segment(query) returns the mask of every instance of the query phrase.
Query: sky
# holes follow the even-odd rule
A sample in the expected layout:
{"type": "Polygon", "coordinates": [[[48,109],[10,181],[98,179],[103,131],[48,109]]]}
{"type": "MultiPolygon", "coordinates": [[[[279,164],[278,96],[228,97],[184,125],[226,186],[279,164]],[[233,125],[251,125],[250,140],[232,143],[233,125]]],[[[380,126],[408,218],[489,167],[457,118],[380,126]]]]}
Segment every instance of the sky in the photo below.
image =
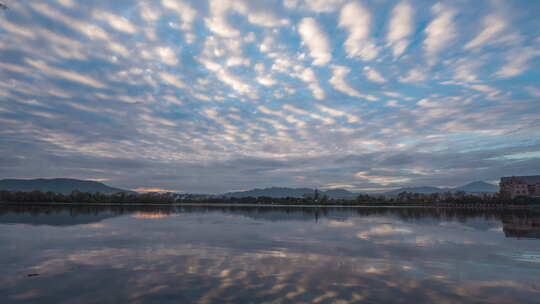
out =
{"type": "Polygon", "coordinates": [[[104,1],[44,0],[3,0],[10,8],[0,11],[0,178],[66,177],[93,180],[128,189],[150,188],[197,193],[218,193],[271,186],[337,188],[355,191],[381,191],[403,186],[456,186],[479,180],[494,182],[504,175],[540,175],[540,1],[524,1],[324,0],[128,0],[104,1]]]}

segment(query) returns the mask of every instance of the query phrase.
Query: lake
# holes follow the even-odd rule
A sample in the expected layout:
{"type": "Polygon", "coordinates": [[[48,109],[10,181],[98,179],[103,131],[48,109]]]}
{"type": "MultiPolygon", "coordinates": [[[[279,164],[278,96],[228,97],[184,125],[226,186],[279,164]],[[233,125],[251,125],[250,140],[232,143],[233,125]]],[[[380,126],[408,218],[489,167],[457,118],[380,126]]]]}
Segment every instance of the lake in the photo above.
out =
{"type": "Polygon", "coordinates": [[[416,208],[312,208],[215,206],[143,207],[0,206],[0,303],[459,303],[540,303],[540,210],[471,210],[416,208]]]}

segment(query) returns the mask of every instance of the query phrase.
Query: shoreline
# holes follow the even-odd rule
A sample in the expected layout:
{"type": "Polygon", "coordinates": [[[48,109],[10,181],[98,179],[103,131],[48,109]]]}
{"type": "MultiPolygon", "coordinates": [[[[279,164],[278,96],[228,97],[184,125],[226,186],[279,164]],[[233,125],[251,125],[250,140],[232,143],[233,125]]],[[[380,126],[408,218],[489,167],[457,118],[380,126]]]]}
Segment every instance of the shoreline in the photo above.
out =
{"type": "Polygon", "coordinates": [[[0,202],[0,206],[82,206],[101,206],[105,207],[109,206],[120,207],[124,206],[129,207],[129,206],[148,207],[154,206],[159,207],[180,207],[185,206],[194,207],[198,206],[205,207],[263,207],[267,208],[271,207],[286,208],[431,208],[454,209],[527,209],[540,208],[538,205],[501,205],[487,204],[455,205],[443,204],[439,205],[433,204],[378,204],[360,204],[348,205],[338,204],[334,205],[330,204],[323,205],[319,204],[274,204],[232,203],[89,203],[45,202],[41,203],[37,202],[22,203],[18,202],[0,202]]]}

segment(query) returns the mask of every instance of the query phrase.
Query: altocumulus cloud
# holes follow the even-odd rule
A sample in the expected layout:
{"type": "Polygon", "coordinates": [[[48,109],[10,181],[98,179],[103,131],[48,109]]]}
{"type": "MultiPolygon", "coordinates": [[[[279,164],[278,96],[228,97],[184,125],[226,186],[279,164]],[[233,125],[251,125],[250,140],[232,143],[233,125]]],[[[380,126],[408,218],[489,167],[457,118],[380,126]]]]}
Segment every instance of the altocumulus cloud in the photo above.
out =
{"type": "Polygon", "coordinates": [[[539,173],[534,170],[540,167],[540,115],[539,98],[540,38],[537,1],[477,1],[468,3],[410,0],[378,2],[347,0],[267,0],[261,1],[235,0],[91,1],[47,0],[39,1],[8,1],[9,9],[0,11],[0,170],[2,177],[24,178],[61,176],[105,180],[112,185],[130,188],[180,189],[191,192],[218,192],[255,187],[278,186],[345,187],[354,191],[415,185],[453,186],[474,180],[495,180],[501,175],[539,173]]]}

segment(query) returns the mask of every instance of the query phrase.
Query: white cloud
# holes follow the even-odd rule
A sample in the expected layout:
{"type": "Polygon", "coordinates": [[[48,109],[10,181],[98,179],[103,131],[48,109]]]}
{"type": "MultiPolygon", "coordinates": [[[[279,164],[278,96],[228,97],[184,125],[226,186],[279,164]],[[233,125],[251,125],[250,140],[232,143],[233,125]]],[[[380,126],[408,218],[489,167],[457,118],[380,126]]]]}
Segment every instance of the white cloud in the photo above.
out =
{"type": "Polygon", "coordinates": [[[188,45],[194,42],[196,37],[193,31],[193,24],[197,16],[197,11],[187,4],[181,1],[175,0],[162,0],[162,4],[166,9],[174,11],[180,18],[182,22],[178,29],[184,31],[184,36],[188,45]]]}
{"type": "Polygon", "coordinates": [[[344,45],[349,57],[358,57],[365,61],[370,60],[376,57],[378,53],[378,48],[371,40],[369,36],[371,21],[371,13],[364,7],[356,2],[351,2],[342,8],[339,19],[339,27],[347,29],[350,34],[344,44],[344,45]]]}
{"type": "Polygon", "coordinates": [[[74,0],[57,0],[57,2],[63,6],[68,7],[70,8],[74,6],[76,4],[72,1],[74,0]]]}
{"type": "Polygon", "coordinates": [[[100,27],[96,25],[82,22],[75,18],[66,15],[57,10],[54,9],[41,2],[32,2],[31,4],[34,9],[38,12],[52,19],[63,23],[67,26],[85,35],[91,39],[101,39],[105,40],[110,41],[109,34],[100,27]]]}
{"type": "MultiPolygon", "coordinates": [[[[305,126],[305,122],[296,118],[292,115],[287,114],[282,111],[275,111],[268,108],[264,106],[260,106],[256,108],[264,114],[276,116],[296,126],[296,128],[302,128],[305,126]]],[[[279,124],[277,124],[277,126],[275,121],[266,121],[269,123],[273,124],[276,129],[286,129],[285,125],[279,124]]]]}
{"type": "Polygon", "coordinates": [[[521,74],[526,71],[529,66],[528,61],[537,56],[540,56],[540,51],[535,49],[531,47],[525,47],[525,48],[514,50],[507,55],[507,63],[500,68],[496,73],[496,76],[503,78],[507,78],[516,76],[521,74]]]}
{"type": "Polygon", "coordinates": [[[255,25],[266,27],[275,27],[287,25],[290,23],[287,19],[278,17],[268,8],[259,8],[258,6],[254,6],[252,2],[240,0],[233,1],[225,0],[210,0],[210,17],[204,19],[209,30],[222,37],[231,38],[238,37],[241,32],[237,29],[231,26],[227,20],[228,14],[232,11],[242,15],[247,18],[248,22],[255,25]]]}
{"type": "Polygon", "coordinates": [[[224,46],[225,42],[221,39],[215,36],[209,36],[205,39],[204,43],[204,47],[202,53],[204,56],[209,57],[221,57],[225,55],[226,51],[225,47],[224,46]]]}
{"type": "Polygon", "coordinates": [[[256,80],[262,85],[269,87],[274,86],[277,82],[276,80],[267,75],[263,76],[258,76],[256,80]]]}
{"type": "Polygon", "coordinates": [[[403,1],[396,5],[392,11],[392,16],[390,21],[389,30],[387,35],[387,39],[388,43],[392,48],[394,57],[400,56],[405,50],[409,44],[408,37],[412,32],[413,28],[413,10],[411,5],[407,1],[403,1]]]}
{"type": "Polygon", "coordinates": [[[425,98],[420,100],[417,103],[418,106],[426,108],[431,108],[438,107],[440,104],[438,102],[434,101],[430,101],[429,99],[425,98]]]}
{"type": "Polygon", "coordinates": [[[290,69],[293,67],[293,63],[287,58],[279,58],[279,57],[275,59],[270,69],[273,71],[286,74],[289,73],[290,69]]]}
{"type": "Polygon", "coordinates": [[[324,112],[336,117],[345,117],[349,123],[354,123],[359,122],[359,118],[355,116],[345,112],[330,108],[326,106],[318,104],[317,107],[321,112],[324,112]]]}
{"type": "Polygon", "coordinates": [[[383,91],[382,93],[385,95],[390,96],[388,97],[398,98],[402,98],[402,95],[396,92],[390,91],[383,91]]]}
{"type": "Polygon", "coordinates": [[[484,62],[478,58],[472,59],[474,60],[462,58],[457,60],[451,64],[454,68],[454,79],[459,81],[470,82],[474,82],[478,81],[477,76],[474,71],[476,69],[484,62]]]}
{"type": "Polygon", "coordinates": [[[2,29],[2,30],[10,32],[14,34],[15,34],[29,38],[34,38],[35,36],[35,32],[31,30],[16,25],[8,21],[7,18],[2,17],[1,19],[0,17],[0,25],[2,29]]]}
{"type": "Polygon", "coordinates": [[[535,97],[540,98],[540,89],[533,87],[529,87],[531,86],[525,88],[525,89],[531,96],[535,97]]]}
{"type": "Polygon", "coordinates": [[[457,33],[453,19],[456,13],[452,8],[447,7],[440,3],[437,3],[432,7],[432,11],[436,16],[425,29],[426,37],[424,45],[430,64],[435,64],[437,54],[442,50],[453,40],[457,37],[457,33]]]}
{"type": "Polygon", "coordinates": [[[388,101],[387,101],[385,105],[388,107],[399,107],[399,104],[397,100],[390,100],[388,101]]]}
{"type": "Polygon", "coordinates": [[[144,34],[148,40],[152,41],[156,41],[158,39],[156,31],[156,29],[151,27],[147,27],[143,29],[144,33],[144,34]]]}
{"type": "MultiPolygon", "coordinates": [[[[83,60],[88,59],[88,54],[92,52],[81,42],[75,39],[72,39],[45,28],[41,28],[41,29],[33,31],[36,33],[42,38],[47,40],[57,55],[64,58],[83,60]]],[[[122,56],[126,56],[128,52],[125,47],[117,43],[109,42],[108,47],[114,52],[121,54],[122,56]]]]}
{"type": "Polygon", "coordinates": [[[130,34],[136,33],[136,29],[134,25],[130,21],[125,18],[108,12],[95,10],[93,14],[95,19],[107,22],[111,27],[118,31],[130,34]]]}
{"type": "MultiPolygon", "coordinates": [[[[194,92],[193,91],[192,96],[200,100],[206,101],[210,101],[213,99],[208,96],[204,94],[196,92],[194,92]]],[[[216,98],[215,96],[214,98],[216,98]]]]}
{"type": "Polygon", "coordinates": [[[227,20],[227,15],[232,6],[231,2],[227,1],[219,0],[210,0],[209,7],[210,13],[210,17],[205,18],[205,23],[209,30],[222,37],[232,38],[240,35],[240,31],[236,29],[229,24],[227,20]]]}
{"type": "Polygon", "coordinates": [[[199,63],[200,62],[210,71],[214,73],[219,80],[228,85],[232,88],[237,92],[241,94],[247,94],[252,98],[256,98],[256,96],[249,85],[236,76],[231,73],[225,69],[219,64],[209,60],[205,59],[199,59],[199,63]]]}
{"type": "Polygon", "coordinates": [[[177,0],[163,0],[162,5],[166,8],[173,11],[178,14],[182,21],[181,29],[187,31],[191,31],[193,26],[193,22],[194,22],[197,16],[197,11],[189,5],[184,2],[177,0]]]}
{"type": "Polygon", "coordinates": [[[259,73],[263,73],[265,71],[265,67],[264,64],[260,63],[257,63],[256,65],[255,63],[254,70],[259,73]]]}
{"type": "Polygon", "coordinates": [[[242,56],[233,56],[229,58],[228,58],[226,62],[226,64],[228,67],[235,66],[249,66],[251,63],[250,59],[241,57],[242,56]]]}
{"type": "Polygon", "coordinates": [[[311,68],[304,68],[301,73],[296,76],[307,83],[309,88],[312,92],[315,98],[320,100],[324,99],[325,95],[325,94],[324,90],[320,87],[319,82],[315,74],[311,68]]]}
{"type": "Polygon", "coordinates": [[[72,71],[65,70],[49,66],[44,61],[37,61],[28,58],[24,60],[30,65],[38,69],[43,73],[47,75],[65,79],[71,81],[76,82],[97,88],[104,88],[106,87],[103,83],[88,76],[79,74],[79,73],[72,71]]]}
{"type": "Polygon", "coordinates": [[[421,82],[425,80],[426,78],[426,71],[423,70],[418,68],[414,68],[409,71],[406,76],[399,77],[399,81],[409,83],[421,82]]]}
{"type": "Polygon", "coordinates": [[[482,31],[473,39],[464,46],[465,50],[466,49],[476,48],[487,44],[491,41],[496,39],[499,34],[506,28],[506,22],[501,16],[495,15],[489,15],[484,18],[483,23],[484,27],[482,31]]]}
{"type": "Polygon", "coordinates": [[[159,9],[158,9],[154,6],[148,4],[148,3],[144,3],[140,5],[139,10],[139,14],[144,21],[149,22],[153,22],[157,20],[161,17],[161,13],[159,9]]]}
{"type": "Polygon", "coordinates": [[[273,37],[271,36],[265,36],[262,42],[262,43],[259,44],[259,50],[264,53],[266,53],[270,51],[273,45],[275,45],[275,42],[273,37]]]}
{"type": "Polygon", "coordinates": [[[158,75],[162,78],[161,79],[170,84],[178,88],[184,89],[187,88],[187,85],[176,76],[172,74],[164,72],[162,72],[158,75]]]}
{"type": "Polygon", "coordinates": [[[176,97],[171,95],[166,95],[162,97],[165,100],[171,103],[178,105],[182,105],[184,103],[176,97]]]}
{"type": "Polygon", "coordinates": [[[251,89],[249,85],[236,76],[230,73],[229,71],[223,69],[219,71],[217,75],[219,80],[230,86],[236,91],[242,94],[247,94],[251,93],[251,89]]]}
{"type": "Polygon", "coordinates": [[[283,4],[285,8],[290,9],[298,9],[305,10],[317,13],[326,13],[333,12],[339,9],[346,0],[283,0],[283,4]]]}
{"type": "Polygon", "coordinates": [[[363,98],[364,94],[361,93],[357,90],[353,88],[346,82],[345,78],[349,73],[351,71],[350,68],[343,66],[332,66],[333,72],[332,76],[329,82],[335,89],[350,96],[355,97],[363,98]]]}
{"type": "Polygon", "coordinates": [[[275,27],[288,25],[290,23],[287,19],[283,18],[279,18],[272,13],[264,10],[259,11],[250,11],[245,13],[247,16],[248,22],[255,25],[266,27],[275,27]]]}
{"type": "Polygon", "coordinates": [[[291,105],[287,104],[285,104],[282,108],[293,113],[314,119],[322,121],[325,124],[334,124],[335,120],[331,118],[321,116],[321,115],[307,111],[308,110],[301,109],[291,105]]]}
{"type": "Polygon", "coordinates": [[[310,54],[314,59],[313,65],[326,65],[332,58],[329,44],[328,40],[326,36],[320,28],[314,18],[303,18],[299,24],[298,31],[302,38],[304,44],[307,45],[310,50],[310,54]]]}
{"type": "Polygon", "coordinates": [[[254,42],[256,38],[255,34],[253,32],[249,32],[244,38],[244,42],[249,43],[254,42]]]}
{"type": "Polygon", "coordinates": [[[283,4],[285,8],[290,9],[296,9],[298,7],[299,3],[302,0],[283,0],[283,4]]]}
{"type": "Polygon", "coordinates": [[[477,84],[473,85],[468,86],[472,89],[486,94],[488,99],[492,99],[496,97],[496,96],[500,94],[500,92],[499,90],[487,85],[480,84],[477,84]]]}
{"type": "Polygon", "coordinates": [[[366,76],[370,81],[378,83],[385,83],[387,80],[378,72],[373,68],[369,67],[365,66],[367,67],[364,67],[364,72],[366,76]]]}
{"type": "Polygon", "coordinates": [[[159,117],[152,115],[146,114],[143,114],[139,115],[139,118],[144,121],[151,124],[160,124],[164,126],[171,127],[177,126],[177,123],[171,120],[159,117]]]}
{"type": "Polygon", "coordinates": [[[47,93],[54,96],[64,98],[70,98],[73,96],[63,91],[55,88],[51,88],[53,89],[48,90],[47,93]]]}
{"type": "Polygon", "coordinates": [[[303,6],[307,9],[318,13],[325,12],[332,12],[338,9],[345,1],[346,0],[305,0],[303,6]]]}
{"type": "Polygon", "coordinates": [[[114,42],[110,41],[108,44],[109,49],[115,53],[127,58],[129,55],[129,51],[126,47],[121,44],[114,42]]]}
{"type": "Polygon", "coordinates": [[[167,47],[158,47],[154,50],[159,59],[164,63],[171,66],[177,65],[179,61],[178,60],[175,53],[171,48],[167,47]]]}

